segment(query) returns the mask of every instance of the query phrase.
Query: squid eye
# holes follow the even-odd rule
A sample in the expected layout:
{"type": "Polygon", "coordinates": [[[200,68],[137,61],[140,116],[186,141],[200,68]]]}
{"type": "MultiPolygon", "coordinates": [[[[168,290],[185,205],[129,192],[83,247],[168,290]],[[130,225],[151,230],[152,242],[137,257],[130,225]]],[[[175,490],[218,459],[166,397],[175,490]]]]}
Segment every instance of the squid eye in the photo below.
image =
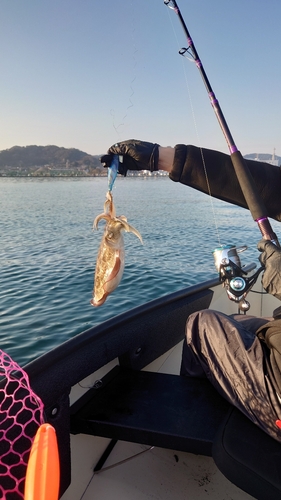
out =
{"type": "Polygon", "coordinates": [[[108,237],[110,239],[112,239],[114,235],[113,232],[108,232],[107,238],[108,237]]]}

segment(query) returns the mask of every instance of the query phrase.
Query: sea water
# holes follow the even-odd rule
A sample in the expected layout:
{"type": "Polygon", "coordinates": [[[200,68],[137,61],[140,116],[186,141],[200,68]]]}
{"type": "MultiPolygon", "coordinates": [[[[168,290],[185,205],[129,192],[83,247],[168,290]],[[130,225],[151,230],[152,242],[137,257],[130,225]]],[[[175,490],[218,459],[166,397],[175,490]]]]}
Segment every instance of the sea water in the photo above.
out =
{"type": "MultiPolygon", "coordinates": [[[[138,305],[177,290],[217,276],[211,251],[220,244],[248,245],[248,250],[241,257],[244,265],[258,259],[256,244],[260,238],[260,234],[248,211],[217,200],[166,178],[120,178],[116,181],[113,193],[117,215],[125,215],[130,223],[142,234],[144,245],[131,233],[125,233],[125,268],[122,282],[101,307],[95,308],[89,304],[92,294],[95,263],[103,231],[103,221],[98,231],[92,231],[93,220],[103,209],[107,187],[107,178],[17,178],[0,178],[0,225],[1,229],[0,264],[0,347],[22,365],[94,325],[138,305]]],[[[278,232],[277,222],[274,229],[278,232]]]]}

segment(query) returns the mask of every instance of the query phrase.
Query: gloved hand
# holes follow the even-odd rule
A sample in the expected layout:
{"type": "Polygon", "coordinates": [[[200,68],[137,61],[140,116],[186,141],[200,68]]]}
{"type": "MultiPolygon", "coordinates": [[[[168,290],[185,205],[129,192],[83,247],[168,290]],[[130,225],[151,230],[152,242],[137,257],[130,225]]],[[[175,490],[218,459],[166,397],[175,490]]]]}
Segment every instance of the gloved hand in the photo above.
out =
{"type": "Polygon", "coordinates": [[[118,173],[126,176],[128,170],[143,170],[158,171],[158,165],[159,153],[158,144],[151,143],[132,139],[118,143],[110,147],[107,155],[102,156],[100,160],[104,165],[105,167],[109,167],[112,159],[112,155],[116,154],[123,157],[123,162],[119,162],[119,166],[118,173]]]}
{"type": "Polygon", "coordinates": [[[272,241],[262,239],[258,244],[258,250],[262,252],[259,258],[261,264],[265,266],[265,269],[262,278],[262,284],[265,290],[272,295],[281,300],[281,249],[271,242],[272,241]]]}

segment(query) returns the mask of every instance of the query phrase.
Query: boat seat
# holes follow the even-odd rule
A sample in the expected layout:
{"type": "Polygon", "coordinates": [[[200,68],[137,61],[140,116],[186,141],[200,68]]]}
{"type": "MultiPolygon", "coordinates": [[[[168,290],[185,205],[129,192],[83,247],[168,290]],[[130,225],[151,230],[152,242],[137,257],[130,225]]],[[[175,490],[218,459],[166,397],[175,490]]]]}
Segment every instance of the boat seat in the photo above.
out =
{"type": "Polygon", "coordinates": [[[216,464],[220,470],[230,481],[255,498],[259,500],[276,500],[281,498],[281,444],[272,438],[255,425],[239,411],[233,407],[221,425],[213,444],[213,457],[216,464]]]}
{"type": "Polygon", "coordinates": [[[145,371],[139,371],[117,366],[77,401],[71,406],[71,433],[75,434],[80,433],[102,436],[116,440],[121,440],[211,456],[213,441],[221,422],[227,414],[230,406],[215,390],[206,379],[199,379],[145,371]]]}

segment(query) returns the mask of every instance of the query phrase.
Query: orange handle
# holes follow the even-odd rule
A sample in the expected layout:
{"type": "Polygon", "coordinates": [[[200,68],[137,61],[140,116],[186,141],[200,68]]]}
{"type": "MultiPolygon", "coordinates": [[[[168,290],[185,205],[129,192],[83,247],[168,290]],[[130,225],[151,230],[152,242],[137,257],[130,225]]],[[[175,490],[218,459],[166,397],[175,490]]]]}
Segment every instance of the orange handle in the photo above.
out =
{"type": "Polygon", "coordinates": [[[57,441],[55,429],[50,424],[46,423],[41,425],[37,432],[32,446],[28,463],[25,483],[24,500],[58,500],[59,491],[60,473],[59,457],[57,441]]]}

